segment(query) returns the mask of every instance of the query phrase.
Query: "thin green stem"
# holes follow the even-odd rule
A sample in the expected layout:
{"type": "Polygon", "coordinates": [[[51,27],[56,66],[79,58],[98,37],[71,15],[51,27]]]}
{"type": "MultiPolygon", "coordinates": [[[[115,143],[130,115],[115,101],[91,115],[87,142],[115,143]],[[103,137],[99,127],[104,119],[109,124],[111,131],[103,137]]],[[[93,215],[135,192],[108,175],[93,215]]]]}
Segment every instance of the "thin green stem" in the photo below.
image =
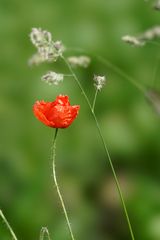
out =
{"type": "Polygon", "coordinates": [[[64,74],[64,77],[72,77],[72,74],[64,74]]]}
{"type": "Polygon", "coordinates": [[[152,40],[148,40],[147,39],[146,44],[151,44],[156,46],[160,46],[160,43],[152,40]]]}
{"type": "Polygon", "coordinates": [[[49,232],[47,228],[48,227],[42,227],[41,231],[40,232],[40,236],[39,240],[44,240],[45,234],[47,236],[48,240],[51,240],[49,232]]]}
{"type": "Polygon", "coordinates": [[[61,57],[64,61],[72,75],[76,82],[78,86],[81,91],[82,95],[83,94],[86,101],[88,105],[92,112],[92,107],[88,98],[82,86],[77,77],[68,61],[66,60],[64,56],[61,56],[61,57]]]}
{"type": "Polygon", "coordinates": [[[62,57],[68,67],[79,87],[84,96],[87,103],[94,119],[102,142],[103,144],[106,155],[109,161],[110,166],[112,171],[115,182],[119,195],[122,205],[124,212],[128,225],[131,237],[132,240],[135,240],[132,228],[129,217],[128,213],[124,199],[122,191],[119,183],[118,178],[113,165],[109,151],[106,144],[100,127],[96,116],[88,98],[82,86],[72,68],[68,62],[64,57],[62,57]]]}
{"type": "Polygon", "coordinates": [[[89,53],[83,49],[79,48],[69,48],[69,50],[73,50],[78,52],[82,52],[90,55],[97,59],[97,60],[103,64],[111,69],[120,76],[128,81],[133,85],[146,96],[146,88],[140,83],[135,80],[135,79],[124,72],[118,67],[110,62],[110,61],[105,58],[104,58],[101,56],[97,56],[90,53],[89,53]]]}
{"type": "Polygon", "coordinates": [[[148,100],[154,105],[155,105],[155,101],[150,95],[149,93],[148,95],[148,90],[141,84],[136,81],[134,81],[136,80],[124,72],[119,68],[118,67],[113,65],[112,63],[100,56],[96,58],[100,60],[98,61],[100,61],[105,65],[109,67],[118,74],[122,77],[126,79],[134,85],[146,98],[148,100]]]}
{"type": "Polygon", "coordinates": [[[102,63],[107,66],[120,76],[126,79],[131,83],[140,91],[145,95],[146,93],[146,88],[141,84],[136,81],[135,80],[135,79],[130,76],[121,70],[121,69],[114,65],[109,61],[103,58],[102,56],[98,56],[97,59],[102,63]]]}
{"type": "Polygon", "coordinates": [[[0,215],[2,218],[7,227],[11,234],[14,240],[18,240],[14,232],[6,218],[1,210],[0,211],[0,215]]]}
{"type": "Polygon", "coordinates": [[[131,224],[128,213],[125,202],[123,196],[121,188],[119,183],[118,178],[113,165],[109,151],[107,147],[106,143],[102,134],[102,131],[99,124],[96,116],[94,112],[92,112],[92,114],[95,120],[98,131],[104,147],[106,154],[108,157],[109,163],[114,177],[117,188],[120,198],[124,211],[128,225],[132,240],[135,240],[131,224]]]}
{"type": "Polygon", "coordinates": [[[56,140],[58,131],[58,127],[55,132],[55,135],[53,140],[52,153],[52,161],[53,161],[52,163],[53,177],[57,192],[59,198],[64,214],[67,224],[70,234],[72,240],[75,240],[72,230],[71,226],[67,212],[62,196],[62,194],[61,194],[57,180],[56,173],[56,167],[55,163],[56,153],[56,140]]]}
{"type": "Polygon", "coordinates": [[[95,106],[96,101],[98,92],[98,88],[97,87],[95,93],[92,107],[92,111],[94,112],[95,106]]]}
{"type": "Polygon", "coordinates": [[[159,56],[158,56],[156,60],[156,63],[153,70],[152,84],[152,87],[155,87],[156,85],[157,75],[158,71],[158,67],[160,59],[159,56]]]}

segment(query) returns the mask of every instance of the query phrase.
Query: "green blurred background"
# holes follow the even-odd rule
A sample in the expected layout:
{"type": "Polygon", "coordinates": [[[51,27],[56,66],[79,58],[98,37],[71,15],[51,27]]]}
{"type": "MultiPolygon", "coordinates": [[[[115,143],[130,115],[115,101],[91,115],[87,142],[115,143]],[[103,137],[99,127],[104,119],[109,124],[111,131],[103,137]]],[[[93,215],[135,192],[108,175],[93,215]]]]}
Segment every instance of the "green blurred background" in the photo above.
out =
{"type": "MultiPolygon", "coordinates": [[[[29,34],[32,27],[40,27],[52,32],[54,40],[62,40],[65,46],[83,48],[95,55],[100,55],[108,59],[126,73],[132,76],[145,87],[160,91],[159,76],[159,45],[148,44],[142,48],[136,48],[128,46],[121,41],[122,36],[128,34],[134,35],[147,29],[159,23],[160,14],[152,9],[152,1],[136,0],[37,0],[22,1],[18,0],[0,0],[0,7],[0,124],[0,206],[17,235],[18,239],[25,240],[32,240],[39,239],[39,232],[42,226],[48,226],[52,239],[59,240],[70,239],[61,207],[53,183],[50,155],[52,138],[55,129],[47,128],[35,119],[32,112],[32,105],[37,99],[54,100],[56,96],[61,93],[70,95],[71,104],[80,104],[81,108],[79,116],[70,128],[59,131],[57,146],[57,173],[60,187],[62,191],[76,239],[109,240],[131,240],[123,211],[119,200],[111,171],[89,110],[76,84],[72,78],[67,78],[60,86],[49,86],[40,80],[41,76],[48,70],[53,70],[58,72],[69,73],[62,61],[30,68],[27,63],[29,58],[35,51],[29,39],[29,34]]],[[[96,105],[96,111],[123,190],[136,239],[147,240],[160,240],[160,130],[159,117],[152,105],[146,99],[144,95],[133,86],[130,82],[123,78],[94,58],[92,58],[92,62],[88,69],[75,69],[90,99],[94,98],[94,89],[92,79],[94,73],[107,76],[108,82],[98,97],[96,105]]],[[[0,220],[0,240],[9,240],[11,237],[3,222],[0,220]]],[[[67,51],[66,56],[76,53],[67,51]]]]}

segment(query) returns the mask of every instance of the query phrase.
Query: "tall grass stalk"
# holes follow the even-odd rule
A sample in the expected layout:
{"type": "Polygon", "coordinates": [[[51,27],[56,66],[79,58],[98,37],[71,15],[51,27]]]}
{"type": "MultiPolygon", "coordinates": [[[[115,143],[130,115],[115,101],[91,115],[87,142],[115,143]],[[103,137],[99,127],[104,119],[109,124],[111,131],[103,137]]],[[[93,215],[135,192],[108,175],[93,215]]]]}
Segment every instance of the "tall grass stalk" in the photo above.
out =
{"type": "Polygon", "coordinates": [[[131,224],[127,209],[124,199],[123,195],[117,175],[113,165],[111,157],[107,146],[103,136],[102,131],[101,129],[98,121],[94,110],[96,98],[97,94],[95,94],[94,103],[93,101],[93,106],[91,106],[90,102],[79,80],[77,76],[73,70],[71,66],[67,60],[63,55],[62,58],[67,66],[70,72],[73,76],[85,99],[88,105],[94,120],[100,137],[105,151],[105,153],[108,159],[110,167],[111,167],[112,172],[115,182],[119,195],[122,205],[127,222],[131,237],[132,240],[136,240],[135,239],[131,224]]]}
{"type": "Polygon", "coordinates": [[[10,232],[12,237],[14,240],[18,240],[18,239],[15,234],[12,228],[4,215],[1,209],[0,211],[0,215],[6,226],[10,232]]]}

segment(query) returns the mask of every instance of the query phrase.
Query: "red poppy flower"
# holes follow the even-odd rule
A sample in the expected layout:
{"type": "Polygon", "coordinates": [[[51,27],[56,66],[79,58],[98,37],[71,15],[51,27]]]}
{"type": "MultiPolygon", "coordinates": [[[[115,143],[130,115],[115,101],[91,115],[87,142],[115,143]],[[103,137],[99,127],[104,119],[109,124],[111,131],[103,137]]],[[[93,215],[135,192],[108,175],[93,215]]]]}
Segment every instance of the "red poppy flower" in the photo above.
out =
{"type": "Polygon", "coordinates": [[[57,96],[56,100],[52,102],[46,102],[42,100],[43,101],[36,101],[33,107],[33,111],[36,118],[46,125],[53,128],[65,128],[69,127],[76,117],[77,117],[80,106],[78,105],[71,106],[69,101],[69,97],[68,96],[60,95],[58,96],[57,96]]]}

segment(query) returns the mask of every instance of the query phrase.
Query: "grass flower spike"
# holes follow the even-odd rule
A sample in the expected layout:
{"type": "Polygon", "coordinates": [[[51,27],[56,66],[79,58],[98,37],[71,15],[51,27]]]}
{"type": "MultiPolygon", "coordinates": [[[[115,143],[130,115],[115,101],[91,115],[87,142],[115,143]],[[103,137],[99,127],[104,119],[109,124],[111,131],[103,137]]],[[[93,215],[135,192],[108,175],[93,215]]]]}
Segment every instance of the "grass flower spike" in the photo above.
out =
{"type": "Polygon", "coordinates": [[[100,91],[103,87],[106,81],[106,80],[105,76],[102,76],[94,75],[93,81],[94,79],[94,85],[96,89],[100,91]]]}
{"type": "Polygon", "coordinates": [[[53,128],[65,128],[69,127],[76,117],[77,117],[80,106],[78,105],[71,106],[69,101],[69,97],[68,96],[60,95],[58,96],[57,96],[56,100],[52,102],[38,101],[34,104],[33,109],[34,114],[38,120],[45,124],[46,125],[53,128]]]}
{"type": "Polygon", "coordinates": [[[43,75],[41,79],[43,79],[41,80],[49,84],[50,85],[57,85],[61,82],[63,81],[64,75],[62,74],[51,71],[48,72],[44,75],[43,75]]]}
{"type": "Polygon", "coordinates": [[[68,62],[74,67],[80,67],[87,68],[89,65],[91,61],[91,59],[87,56],[72,56],[68,57],[68,62]]]}
{"type": "Polygon", "coordinates": [[[157,0],[154,5],[155,6],[153,6],[155,10],[160,11],[160,0],[157,0]]]}
{"type": "Polygon", "coordinates": [[[30,34],[30,37],[31,41],[36,48],[37,46],[37,48],[46,46],[46,44],[50,44],[52,42],[52,38],[51,33],[45,30],[43,30],[40,28],[32,28],[32,30],[30,34]]]}
{"type": "MultiPolygon", "coordinates": [[[[41,58],[39,58],[38,60],[40,59],[41,60],[37,63],[41,62],[48,61],[50,62],[55,61],[57,60],[59,56],[61,56],[64,50],[65,50],[63,44],[62,45],[61,41],[54,41],[53,42],[51,33],[45,30],[43,30],[40,28],[32,28],[32,30],[30,34],[30,39],[33,45],[37,48],[38,54],[39,54],[41,58]]],[[[35,54],[33,59],[31,57],[31,64],[33,60],[34,60],[35,60],[35,54]]],[[[37,59],[36,58],[36,63],[37,61],[37,59]]]]}
{"type": "Polygon", "coordinates": [[[36,53],[32,55],[30,59],[28,61],[28,65],[31,66],[35,66],[33,65],[37,66],[45,61],[44,57],[38,52],[36,52],[36,53]]]}
{"type": "Polygon", "coordinates": [[[129,44],[133,46],[140,47],[138,46],[143,46],[145,44],[143,40],[142,42],[139,38],[138,40],[138,37],[136,37],[127,35],[122,37],[122,41],[124,41],[124,42],[129,44]]]}

